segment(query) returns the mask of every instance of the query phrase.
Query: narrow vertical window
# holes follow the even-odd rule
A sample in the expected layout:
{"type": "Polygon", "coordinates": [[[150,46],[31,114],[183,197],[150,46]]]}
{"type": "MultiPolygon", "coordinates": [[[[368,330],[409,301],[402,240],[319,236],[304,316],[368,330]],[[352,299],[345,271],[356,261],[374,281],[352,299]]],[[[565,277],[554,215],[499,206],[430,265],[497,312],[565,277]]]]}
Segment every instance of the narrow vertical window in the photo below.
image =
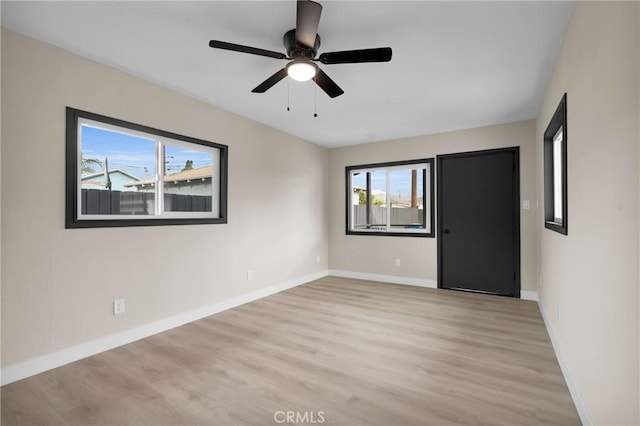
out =
{"type": "Polygon", "coordinates": [[[544,193],[545,227],[565,235],[568,233],[567,218],[567,124],[566,93],[565,93],[548,126],[544,134],[544,193]]]}
{"type": "Polygon", "coordinates": [[[554,222],[561,223],[563,219],[562,202],[563,196],[562,173],[562,158],[563,128],[561,127],[556,134],[553,140],[553,176],[554,198],[554,222]]]}

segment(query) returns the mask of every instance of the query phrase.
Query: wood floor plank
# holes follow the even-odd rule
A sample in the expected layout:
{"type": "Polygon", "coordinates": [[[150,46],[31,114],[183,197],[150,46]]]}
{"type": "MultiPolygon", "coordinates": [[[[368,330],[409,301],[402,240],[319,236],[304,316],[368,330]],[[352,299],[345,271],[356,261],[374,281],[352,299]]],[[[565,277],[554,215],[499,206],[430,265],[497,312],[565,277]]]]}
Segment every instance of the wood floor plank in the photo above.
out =
{"type": "Polygon", "coordinates": [[[276,424],[275,413],[293,411],[317,422],[320,411],[324,425],[533,425],[546,424],[569,425],[580,423],[536,304],[522,300],[333,277],[327,277],[3,387],[1,416],[3,425],[255,425],[276,424]]]}

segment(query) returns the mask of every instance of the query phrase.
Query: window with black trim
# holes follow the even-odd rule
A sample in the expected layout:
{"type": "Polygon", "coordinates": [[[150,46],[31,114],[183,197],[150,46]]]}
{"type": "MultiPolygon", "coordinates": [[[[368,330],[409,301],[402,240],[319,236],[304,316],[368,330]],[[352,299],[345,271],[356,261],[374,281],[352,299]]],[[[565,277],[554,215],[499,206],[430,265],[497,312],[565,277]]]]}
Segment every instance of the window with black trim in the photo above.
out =
{"type": "Polygon", "coordinates": [[[156,225],[226,223],[227,175],[228,146],[148,127],[68,107],[66,127],[66,155],[67,167],[66,200],[66,228],[156,225]]]}
{"type": "Polygon", "coordinates": [[[346,167],[346,234],[434,237],[433,191],[433,158],[423,159],[352,166],[346,167]]]}
{"type": "Polygon", "coordinates": [[[567,94],[565,93],[550,122],[544,134],[544,193],[545,227],[565,235],[568,233],[567,218],[567,201],[568,197],[567,190],[567,94]]]}

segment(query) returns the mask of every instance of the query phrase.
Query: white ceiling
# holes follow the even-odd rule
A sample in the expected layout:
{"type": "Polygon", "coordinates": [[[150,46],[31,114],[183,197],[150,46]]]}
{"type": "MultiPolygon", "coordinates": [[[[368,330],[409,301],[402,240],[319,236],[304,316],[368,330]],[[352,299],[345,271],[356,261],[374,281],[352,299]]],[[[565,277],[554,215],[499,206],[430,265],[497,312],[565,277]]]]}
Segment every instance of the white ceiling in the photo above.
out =
{"type": "Polygon", "coordinates": [[[550,1],[458,2],[400,1],[325,1],[318,32],[323,40],[318,53],[334,51],[387,46],[394,48],[392,61],[388,63],[321,65],[324,71],[345,90],[345,95],[331,99],[311,82],[301,83],[285,79],[264,94],[253,94],[250,90],[285,65],[285,61],[209,48],[208,41],[214,39],[284,52],[281,36],[295,25],[296,1],[171,2],[167,1],[123,2],[17,2],[1,1],[3,26],[133,74],[222,108],[327,147],[350,145],[510,122],[535,118],[574,2],[550,1]],[[286,110],[289,90],[291,111],[286,110]],[[313,118],[315,101],[319,117],[313,118]]]}

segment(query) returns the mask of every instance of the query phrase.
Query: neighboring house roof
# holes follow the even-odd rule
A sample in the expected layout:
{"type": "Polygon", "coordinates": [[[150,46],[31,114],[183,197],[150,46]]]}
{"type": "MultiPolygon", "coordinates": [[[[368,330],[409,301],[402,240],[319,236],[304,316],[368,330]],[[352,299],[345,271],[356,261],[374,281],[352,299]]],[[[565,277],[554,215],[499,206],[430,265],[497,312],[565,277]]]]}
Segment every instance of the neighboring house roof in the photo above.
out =
{"type": "MultiPolygon", "coordinates": [[[[141,178],[119,169],[114,169],[109,171],[109,179],[112,183],[114,190],[124,190],[124,184],[131,182],[139,181],[141,178]]],[[[107,182],[104,171],[82,175],[81,178],[82,189],[105,189],[107,186],[106,182],[107,182]]]]}
{"type": "MultiPolygon", "coordinates": [[[[184,171],[165,176],[163,181],[168,182],[195,181],[199,180],[202,181],[212,177],[212,166],[207,166],[184,171]]],[[[147,179],[125,184],[125,186],[140,186],[154,184],[156,179],[147,179]]]]}
{"type": "MultiPolygon", "coordinates": [[[[111,175],[117,173],[124,175],[127,177],[131,178],[131,179],[139,182],[140,178],[127,172],[120,169],[109,170],[109,175],[111,175]]],[[[85,180],[92,179],[96,177],[104,176],[104,171],[99,171],[101,172],[90,173],[92,174],[86,174],[81,176],[81,180],[85,180]]]]}

